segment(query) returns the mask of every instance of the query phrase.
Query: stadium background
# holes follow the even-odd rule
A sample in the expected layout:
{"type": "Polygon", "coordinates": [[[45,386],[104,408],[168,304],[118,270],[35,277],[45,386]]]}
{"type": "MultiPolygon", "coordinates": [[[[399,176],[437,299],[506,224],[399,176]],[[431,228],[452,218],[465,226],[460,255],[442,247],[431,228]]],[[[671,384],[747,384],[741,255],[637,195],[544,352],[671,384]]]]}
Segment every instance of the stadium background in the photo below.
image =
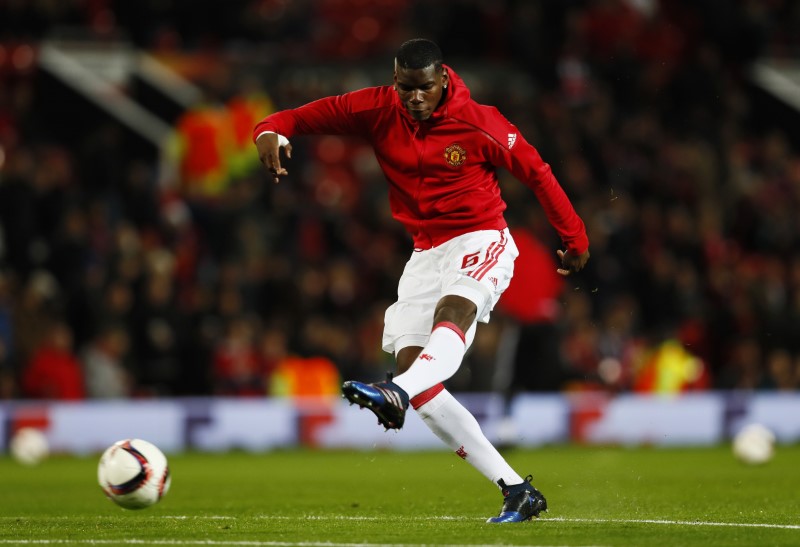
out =
{"type": "MultiPolygon", "coordinates": [[[[598,414],[598,408],[629,393],[673,396],[688,391],[709,395],[718,424],[710,440],[720,440],[749,396],[797,403],[800,369],[800,170],[798,110],[768,85],[776,76],[787,78],[800,50],[800,7],[789,1],[456,1],[262,0],[226,2],[75,0],[61,2],[0,0],[0,382],[5,438],[20,424],[47,422],[52,401],[103,400],[173,404],[175,397],[221,397],[281,405],[286,396],[335,395],[340,378],[380,379],[392,363],[379,347],[382,319],[411,246],[388,212],[385,185],[369,150],[357,141],[330,137],[295,139],[289,179],[275,187],[261,173],[248,135],[253,123],[274,109],[291,107],[324,95],[390,82],[392,56],[399,42],[418,35],[435,39],[481,103],[495,104],[538,147],[588,224],[593,257],[588,270],[561,283],[543,277],[531,285],[549,290],[510,299],[481,333],[450,388],[463,394],[494,394],[482,415],[503,415],[515,391],[555,393],[568,407],[567,430],[598,414]],[[533,376],[509,380],[516,349],[521,347],[533,376]]],[[[503,178],[511,225],[530,243],[533,272],[549,271],[558,243],[529,190],[503,178]]],[[[800,426],[793,422],[784,440],[800,439],[800,426]]],[[[181,421],[202,420],[206,412],[187,411],[181,421]]]]}

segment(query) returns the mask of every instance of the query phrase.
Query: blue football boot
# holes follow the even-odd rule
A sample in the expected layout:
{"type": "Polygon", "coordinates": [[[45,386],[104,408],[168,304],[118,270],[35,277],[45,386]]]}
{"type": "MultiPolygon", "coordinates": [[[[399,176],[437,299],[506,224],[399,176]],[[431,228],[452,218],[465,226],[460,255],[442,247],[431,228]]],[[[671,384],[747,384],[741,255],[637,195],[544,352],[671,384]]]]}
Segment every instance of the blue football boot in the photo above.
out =
{"type": "Polygon", "coordinates": [[[489,523],[500,523],[521,522],[529,520],[533,517],[538,517],[541,511],[547,511],[547,502],[543,495],[534,487],[530,483],[533,477],[529,475],[522,484],[507,486],[502,479],[498,481],[504,496],[504,502],[499,516],[490,518],[486,521],[489,523]]]}
{"type": "Polygon", "coordinates": [[[393,375],[389,374],[386,382],[367,384],[355,381],[345,381],[342,388],[343,396],[352,404],[356,404],[363,408],[368,408],[377,416],[379,424],[387,429],[398,429],[402,428],[409,403],[408,393],[391,381],[393,375]]]}

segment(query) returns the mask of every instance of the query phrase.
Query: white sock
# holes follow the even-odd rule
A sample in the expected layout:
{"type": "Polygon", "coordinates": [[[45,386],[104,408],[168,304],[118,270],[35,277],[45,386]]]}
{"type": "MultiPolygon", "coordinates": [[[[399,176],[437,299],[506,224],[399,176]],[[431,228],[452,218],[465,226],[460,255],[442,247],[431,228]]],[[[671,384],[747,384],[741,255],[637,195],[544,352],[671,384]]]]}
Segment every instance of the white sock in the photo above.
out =
{"type": "Polygon", "coordinates": [[[499,488],[498,482],[501,478],[507,486],[522,483],[524,479],[515,472],[485,436],[473,415],[446,390],[442,389],[439,393],[416,409],[418,414],[429,428],[448,446],[499,488]]]}
{"type": "Polygon", "coordinates": [[[426,345],[409,369],[394,378],[393,382],[404,390],[411,398],[436,385],[450,378],[459,368],[466,350],[464,335],[456,325],[443,321],[435,326],[426,345]]]}

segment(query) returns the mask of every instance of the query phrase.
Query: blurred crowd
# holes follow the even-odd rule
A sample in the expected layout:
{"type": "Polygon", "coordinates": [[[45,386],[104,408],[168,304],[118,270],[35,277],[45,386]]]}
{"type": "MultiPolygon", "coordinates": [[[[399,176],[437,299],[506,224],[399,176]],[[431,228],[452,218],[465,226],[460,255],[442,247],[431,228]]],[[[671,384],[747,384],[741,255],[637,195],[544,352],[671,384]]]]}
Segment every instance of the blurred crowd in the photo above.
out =
{"type": "MultiPolygon", "coordinates": [[[[335,137],[296,138],[287,180],[274,186],[261,171],[246,129],[269,112],[358,87],[390,83],[392,55],[401,41],[418,35],[439,41],[448,63],[464,77],[479,102],[496,105],[542,153],[588,226],[592,257],[586,272],[548,285],[548,294],[512,295],[482,330],[451,386],[455,391],[596,389],[677,392],[689,389],[800,389],[800,166],[796,113],[761,94],[748,79],[748,67],[759,57],[800,58],[800,6],[789,0],[541,0],[454,0],[446,3],[405,0],[240,0],[228,2],[73,0],[60,2],[0,0],[0,398],[83,398],[185,395],[247,395],[328,392],[343,378],[379,379],[394,361],[379,349],[384,315],[412,245],[389,212],[384,179],[369,149],[360,141],[335,137]],[[40,105],[51,97],[35,60],[40,41],[77,30],[94,40],[124,39],[157,55],[209,55],[254,68],[213,81],[199,81],[204,101],[173,119],[174,138],[155,154],[126,145],[125,129],[96,113],[87,125],[56,129],[40,105]],[[296,377],[311,369],[320,386],[300,388],[296,377]],[[517,362],[516,372],[501,371],[500,362],[517,362]]],[[[509,223],[520,236],[547,250],[531,270],[554,269],[558,241],[529,189],[502,173],[509,223]]]]}

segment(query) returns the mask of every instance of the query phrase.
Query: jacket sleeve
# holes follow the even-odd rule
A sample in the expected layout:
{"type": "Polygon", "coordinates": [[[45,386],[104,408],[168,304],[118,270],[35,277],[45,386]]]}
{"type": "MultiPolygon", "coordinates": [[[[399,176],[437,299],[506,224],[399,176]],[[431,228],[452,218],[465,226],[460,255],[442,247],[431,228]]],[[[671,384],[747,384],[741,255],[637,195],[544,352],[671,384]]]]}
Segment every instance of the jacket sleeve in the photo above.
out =
{"type": "Polygon", "coordinates": [[[552,172],[550,165],[543,160],[535,147],[528,143],[513,124],[508,124],[509,132],[509,141],[513,141],[508,148],[498,143],[495,152],[496,165],[506,168],[515,177],[533,190],[549,221],[559,235],[567,250],[572,254],[581,254],[589,248],[589,242],[584,223],[578,215],[568,197],[552,172]]]}
{"type": "Polygon", "coordinates": [[[293,109],[284,110],[271,114],[256,124],[253,134],[253,142],[262,132],[271,131],[289,138],[296,135],[355,135],[361,133],[358,116],[354,115],[354,93],[346,93],[342,95],[323,98],[293,109]]]}

